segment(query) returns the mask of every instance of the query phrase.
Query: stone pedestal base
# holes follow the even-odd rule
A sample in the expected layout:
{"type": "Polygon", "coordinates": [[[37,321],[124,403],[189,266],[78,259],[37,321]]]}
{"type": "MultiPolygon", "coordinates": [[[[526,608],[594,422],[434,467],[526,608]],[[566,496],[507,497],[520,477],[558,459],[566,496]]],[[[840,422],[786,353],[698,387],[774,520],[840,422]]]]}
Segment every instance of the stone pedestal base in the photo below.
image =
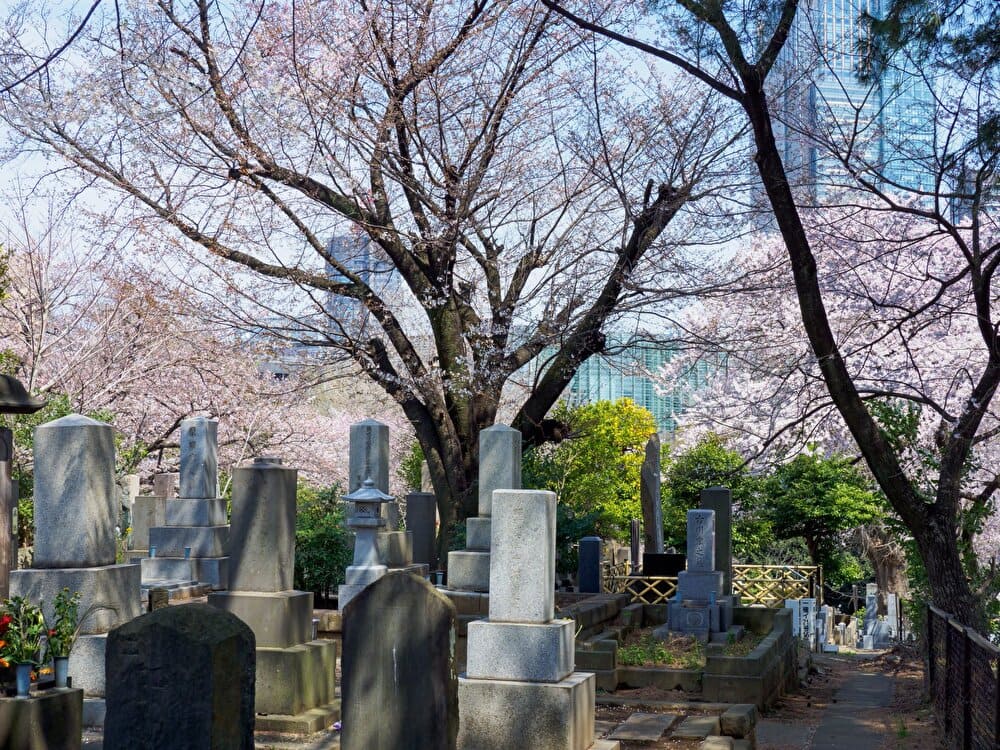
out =
{"type": "Polygon", "coordinates": [[[194,581],[207,584],[214,590],[227,589],[229,584],[228,567],[229,557],[187,558],[180,557],[159,557],[159,550],[157,558],[145,558],[141,560],[143,584],[147,586],[166,581],[181,582],[194,581]]]}
{"type": "Polygon", "coordinates": [[[226,503],[224,498],[208,499],[194,499],[179,498],[166,500],[164,512],[165,520],[164,526],[195,527],[214,527],[225,526],[228,522],[226,503]]]}
{"type": "Polygon", "coordinates": [[[491,517],[471,517],[466,520],[466,549],[469,551],[478,551],[489,552],[491,543],[491,533],[492,521],[491,517]]]}
{"type": "MultiPolygon", "coordinates": [[[[208,604],[236,615],[254,631],[258,653],[263,647],[281,649],[304,643],[312,638],[312,593],[292,590],[283,592],[214,592],[208,595],[208,604]]],[[[258,661],[258,675],[261,666],[258,661]]]]}
{"type": "Polygon", "coordinates": [[[34,602],[41,601],[46,620],[51,623],[54,618],[54,600],[57,593],[65,587],[82,594],[79,609],[81,618],[90,607],[95,607],[82,622],[81,633],[102,633],[139,616],[142,612],[140,589],[141,572],[139,565],[113,565],[93,568],[80,568],[24,569],[9,572],[10,596],[23,596],[34,602]],[[99,608],[94,605],[102,605],[108,609],[99,608]]]}
{"type": "Polygon", "coordinates": [[[34,695],[26,699],[0,698],[0,746],[6,750],[39,750],[45,748],[58,748],[62,750],[80,750],[82,741],[83,691],[78,689],[51,689],[34,695]]]}
{"type": "Polygon", "coordinates": [[[327,640],[315,640],[285,648],[256,648],[257,662],[255,684],[255,711],[259,714],[278,714],[292,717],[306,711],[331,704],[335,699],[336,642],[327,640]]]}
{"type": "Polygon", "coordinates": [[[574,620],[559,620],[543,624],[492,622],[485,619],[468,623],[467,660],[466,676],[471,679],[489,679],[522,680],[536,682],[558,682],[568,677],[574,669],[574,620]]]}
{"type": "Polygon", "coordinates": [[[490,566],[491,556],[489,552],[475,551],[451,551],[448,556],[448,588],[468,591],[489,592],[490,566]]]}
{"type": "Polygon", "coordinates": [[[156,547],[158,556],[169,557],[184,557],[185,547],[191,547],[191,557],[221,557],[225,555],[229,532],[229,527],[224,525],[216,526],[164,526],[151,528],[149,532],[149,547],[156,547]]]}
{"type": "Polygon", "coordinates": [[[105,657],[107,641],[107,633],[97,635],[79,635],[70,653],[68,665],[68,673],[72,680],[73,687],[82,689],[87,698],[102,698],[105,694],[105,657]]]}
{"type": "Polygon", "coordinates": [[[457,750],[494,750],[498,748],[530,748],[534,750],[588,750],[594,741],[595,676],[590,673],[575,672],[558,683],[540,683],[519,681],[475,679],[459,676],[460,721],[457,750]]]}
{"type": "Polygon", "coordinates": [[[413,560],[413,545],[412,532],[391,531],[389,532],[380,532],[376,538],[376,542],[379,558],[386,566],[395,568],[404,567],[411,564],[413,560]]]}

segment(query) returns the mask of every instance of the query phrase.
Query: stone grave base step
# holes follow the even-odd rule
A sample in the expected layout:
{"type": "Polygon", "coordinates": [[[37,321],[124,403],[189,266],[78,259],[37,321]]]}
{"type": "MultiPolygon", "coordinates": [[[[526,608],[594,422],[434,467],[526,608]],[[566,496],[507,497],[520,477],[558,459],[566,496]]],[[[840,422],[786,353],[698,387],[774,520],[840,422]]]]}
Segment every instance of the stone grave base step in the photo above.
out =
{"type": "Polygon", "coordinates": [[[103,697],[99,698],[93,697],[89,698],[85,697],[83,700],[82,717],[82,723],[84,727],[103,727],[105,723],[106,709],[106,702],[103,697]]]}
{"type": "Polygon", "coordinates": [[[212,590],[210,584],[193,581],[151,581],[142,585],[143,600],[148,602],[149,590],[156,588],[167,589],[169,601],[180,601],[202,597],[208,595],[212,590]]]}
{"type": "Polygon", "coordinates": [[[28,699],[0,698],[0,747],[12,750],[34,750],[38,748],[59,748],[63,750],[78,750],[81,746],[82,723],[81,718],[82,690],[74,689],[54,689],[32,694],[28,699]]]}
{"type": "Polygon", "coordinates": [[[200,584],[207,585],[214,591],[228,588],[229,579],[228,572],[228,557],[199,557],[186,558],[174,556],[159,556],[155,558],[145,558],[141,560],[142,574],[142,584],[146,589],[162,581],[195,581],[200,584]]]}
{"type": "Polygon", "coordinates": [[[103,698],[105,691],[105,663],[107,640],[107,633],[101,634],[78,635],[70,654],[68,665],[68,673],[72,681],[73,687],[83,689],[85,698],[103,698]]]}
{"type": "Polygon", "coordinates": [[[139,566],[125,564],[88,568],[31,568],[11,571],[9,575],[10,596],[22,596],[34,602],[43,602],[43,610],[47,621],[51,622],[54,615],[53,605],[54,593],[66,588],[81,594],[81,616],[91,604],[101,604],[107,608],[94,608],[81,623],[81,633],[96,633],[105,632],[142,614],[141,604],[138,595],[141,575],[139,566]]]}
{"type": "Polygon", "coordinates": [[[486,750],[490,748],[531,748],[535,750],[588,750],[594,743],[595,678],[591,673],[575,672],[558,683],[541,683],[507,680],[478,680],[460,676],[458,686],[460,711],[458,746],[470,750],[486,750]]]}
{"type": "Polygon", "coordinates": [[[273,732],[293,734],[311,734],[330,728],[340,717],[340,701],[337,700],[326,705],[311,709],[295,715],[267,714],[257,714],[255,718],[255,732],[273,732]]]}
{"type": "Polygon", "coordinates": [[[489,592],[490,564],[491,556],[489,552],[467,551],[451,551],[448,556],[448,572],[447,583],[449,588],[458,590],[484,592],[489,592]]]}
{"type": "Polygon", "coordinates": [[[174,498],[166,501],[165,512],[165,526],[225,526],[228,522],[226,500],[222,498],[206,499],[188,499],[174,498]]]}
{"type": "Polygon", "coordinates": [[[281,649],[273,648],[256,648],[257,668],[255,682],[255,711],[259,713],[297,716],[305,711],[330,704],[335,697],[336,642],[327,640],[316,640],[281,649]]]}
{"type": "Polygon", "coordinates": [[[158,555],[164,557],[184,557],[185,547],[191,547],[191,557],[219,557],[224,556],[229,534],[229,526],[219,525],[215,526],[164,526],[151,528],[149,532],[149,546],[157,548],[158,555]]]}
{"type": "MultiPolygon", "coordinates": [[[[234,615],[247,624],[254,632],[257,647],[284,648],[307,642],[312,639],[312,624],[313,600],[311,592],[289,591],[271,593],[230,591],[211,593],[208,597],[208,604],[234,615]]],[[[297,711],[280,713],[299,713],[297,711]]]]}
{"type": "Polygon", "coordinates": [[[384,531],[378,533],[376,537],[376,545],[380,559],[390,567],[404,567],[409,565],[413,562],[412,543],[412,533],[403,531],[384,531]]]}

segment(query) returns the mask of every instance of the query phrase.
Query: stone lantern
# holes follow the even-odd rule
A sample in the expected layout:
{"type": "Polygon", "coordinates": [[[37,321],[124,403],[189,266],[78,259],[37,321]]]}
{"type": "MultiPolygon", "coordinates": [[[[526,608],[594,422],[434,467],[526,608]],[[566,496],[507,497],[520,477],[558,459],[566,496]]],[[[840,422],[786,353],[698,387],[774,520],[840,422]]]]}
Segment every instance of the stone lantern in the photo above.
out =
{"type": "MultiPolygon", "coordinates": [[[[16,518],[17,500],[16,486],[12,480],[11,473],[13,454],[13,432],[5,426],[0,426],[0,598],[6,598],[9,594],[9,571],[16,567],[17,539],[17,522],[16,518]]],[[[21,382],[12,376],[0,375],[0,414],[31,414],[41,409],[47,403],[42,399],[30,396],[21,382]]]]}
{"type": "Polygon", "coordinates": [[[354,503],[354,514],[348,519],[347,524],[356,533],[353,562],[345,571],[345,584],[340,586],[338,592],[338,608],[342,613],[347,603],[365,587],[386,574],[388,567],[381,562],[378,552],[376,540],[378,530],[387,524],[381,513],[381,504],[393,501],[393,496],[383,493],[376,487],[370,477],[365,479],[360,488],[349,494],[342,496],[344,501],[354,503]]]}

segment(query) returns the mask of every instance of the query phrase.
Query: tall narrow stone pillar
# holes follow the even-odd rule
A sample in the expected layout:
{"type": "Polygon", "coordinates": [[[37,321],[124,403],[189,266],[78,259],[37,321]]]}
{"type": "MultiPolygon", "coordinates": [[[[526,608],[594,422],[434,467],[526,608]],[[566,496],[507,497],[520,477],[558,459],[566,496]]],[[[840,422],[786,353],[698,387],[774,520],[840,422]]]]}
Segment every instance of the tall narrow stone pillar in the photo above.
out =
{"type": "Polygon", "coordinates": [[[718,486],[702,490],[700,494],[700,509],[715,511],[715,552],[714,569],[723,573],[723,589],[720,596],[730,596],[732,592],[732,497],[729,488],[718,486]]]}

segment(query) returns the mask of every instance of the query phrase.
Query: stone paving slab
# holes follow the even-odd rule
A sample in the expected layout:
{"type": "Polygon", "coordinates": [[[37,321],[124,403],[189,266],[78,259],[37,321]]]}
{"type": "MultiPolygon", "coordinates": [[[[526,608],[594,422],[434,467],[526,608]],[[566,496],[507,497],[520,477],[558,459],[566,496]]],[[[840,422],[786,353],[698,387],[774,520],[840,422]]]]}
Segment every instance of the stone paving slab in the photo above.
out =
{"type": "Polygon", "coordinates": [[[808,726],[796,724],[790,724],[762,718],[756,725],[756,736],[758,747],[763,748],[777,747],[782,748],[801,748],[806,747],[813,730],[808,726]]]}
{"type": "Polygon", "coordinates": [[[677,719],[677,715],[671,715],[644,713],[637,712],[633,714],[610,735],[610,739],[637,741],[658,741],[663,734],[677,719]]]}
{"type": "Polygon", "coordinates": [[[603,737],[611,733],[619,726],[620,722],[616,721],[602,720],[595,720],[595,736],[599,738],[603,737]]]}
{"type": "Polygon", "coordinates": [[[878,709],[888,707],[892,701],[894,690],[894,680],[887,675],[874,673],[856,673],[849,676],[844,684],[836,694],[836,703],[830,705],[824,713],[810,750],[840,750],[845,747],[854,750],[880,750],[884,741],[884,733],[878,709]]]}
{"type": "Polygon", "coordinates": [[[710,735],[717,735],[721,732],[720,724],[720,720],[718,716],[688,716],[681,723],[671,734],[671,738],[685,738],[704,739],[710,735]]]}

